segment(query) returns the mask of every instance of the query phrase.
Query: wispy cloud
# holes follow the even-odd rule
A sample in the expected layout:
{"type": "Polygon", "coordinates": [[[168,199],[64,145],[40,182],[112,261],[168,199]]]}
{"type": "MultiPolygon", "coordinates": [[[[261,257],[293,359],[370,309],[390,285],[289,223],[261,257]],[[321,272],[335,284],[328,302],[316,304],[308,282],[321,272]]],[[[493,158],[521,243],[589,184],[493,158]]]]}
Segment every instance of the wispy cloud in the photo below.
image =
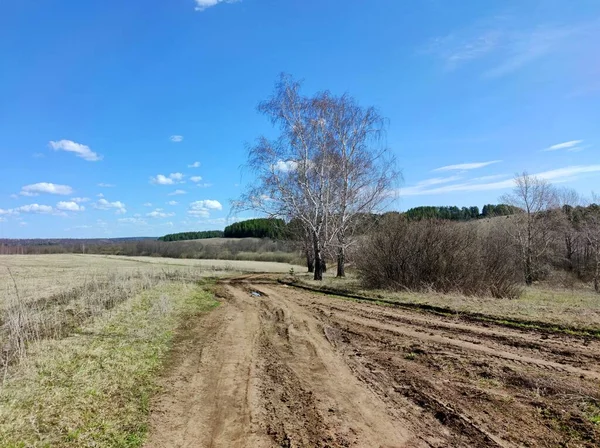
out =
{"type": "Polygon", "coordinates": [[[142,205],[145,207],[152,207],[153,204],[149,202],[147,202],[142,205]]]}
{"type": "Polygon", "coordinates": [[[170,200],[167,204],[171,206],[175,206],[178,205],[178,202],[173,200],[171,202],[170,200]]]}
{"type": "Polygon", "coordinates": [[[98,183],[97,185],[98,187],[107,188],[112,188],[116,186],[115,184],[105,183],[98,183]]]}
{"type": "Polygon", "coordinates": [[[48,194],[65,195],[69,195],[73,193],[73,188],[67,185],[62,185],[45,182],[39,183],[23,186],[20,193],[23,196],[36,196],[40,194],[48,194]]]}
{"type": "Polygon", "coordinates": [[[190,176],[190,181],[195,182],[193,183],[197,183],[201,181],[202,181],[202,177],[200,176],[192,176],[191,178],[190,176]]]}
{"type": "Polygon", "coordinates": [[[19,213],[24,213],[45,214],[50,214],[54,213],[53,207],[46,205],[41,205],[36,203],[34,204],[24,205],[14,209],[14,212],[19,213]]]}
{"type": "Polygon", "coordinates": [[[95,208],[101,210],[115,210],[115,214],[123,214],[127,212],[125,204],[120,201],[111,202],[103,198],[97,201],[94,205],[95,208]]]}
{"type": "Polygon", "coordinates": [[[556,151],[564,149],[571,152],[578,151],[582,149],[584,149],[579,146],[584,141],[582,140],[571,140],[573,141],[569,141],[553,145],[549,147],[542,150],[543,151],[547,152],[552,151],[556,151]]]}
{"type": "Polygon", "coordinates": [[[500,163],[502,160],[493,160],[495,161],[481,162],[467,163],[444,166],[431,171],[435,172],[456,171],[472,170],[485,167],[493,164],[500,163]]]}
{"type": "Polygon", "coordinates": [[[172,185],[178,183],[183,183],[184,174],[176,172],[178,173],[172,173],[167,176],[160,174],[154,177],[150,177],[150,183],[158,185],[172,185]]]}
{"type": "Polygon", "coordinates": [[[173,135],[170,137],[170,141],[176,143],[182,142],[184,138],[182,135],[173,135]]]}
{"type": "Polygon", "coordinates": [[[193,162],[193,163],[188,165],[188,168],[199,168],[201,165],[201,163],[197,161],[193,162]]]}
{"type": "Polygon", "coordinates": [[[102,160],[102,156],[91,150],[89,146],[85,145],[69,140],[61,140],[59,141],[50,141],[49,144],[52,149],[56,151],[63,151],[75,153],[77,157],[83,158],[84,160],[96,162],[102,160]]]}
{"type": "Polygon", "coordinates": [[[426,53],[433,54],[441,60],[447,70],[454,70],[475,60],[484,62],[483,76],[490,78],[505,76],[550,55],[573,55],[574,50],[586,45],[592,50],[589,44],[594,40],[590,36],[597,35],[597,21],[587,22],[565,25],[556,25],[538,24],[523,28],[514,17],[503,15],[488,19],[481,20],[471,26],[442,37],[432,39],[426,49],[426,53]]]}
{"type": "Polygon", "coordinates": [[[217,5],[221,3],[235,3],[242,0],[195,0],[196,5],[195,10],[200,12],[217,5]]]}
{"type": "Polygon", "coordinates": [[[89,202],[90,200],[90,198],[84,197],[73,197],[75,198],[71,198],[71,201],[78,203],[82,203],[89,202]]]}
{"type": "Polygon", "coordinates": [[[141,225],[145,226],[149,224],[143,219],[138,217],[133,218],[129,217],[131,218],[121,218],[117,220],[119,223],[124,224],[130,224],[141,225]]]}
{"type": "Polygon", "coordinates": [[[188,193],[184,190],[178,189],[168,194],[168,196],[171,196],[184,195],[188,193]]]}
{"type": "MultiPolygon", "coordinates": [[[[512,188],[514,185],[514,179],[512,178],[490,182],[486,182],[483,180],[493,180],[493,176],[485,176],[487,177],[477,178],[458,183],[432,188],[430,188],[431,184],[426,180],[415,185],[404,188],[399,191],[400,196],[438,195],[457,192],[471,192],[497,190],[512,188]]],[[[577,166],[571,166],[532,174],[535,176],[556,183],[571,181],[577,179],[580,175],[592,173],[600,173],[600,165],[581,165],[577,166]]]]}

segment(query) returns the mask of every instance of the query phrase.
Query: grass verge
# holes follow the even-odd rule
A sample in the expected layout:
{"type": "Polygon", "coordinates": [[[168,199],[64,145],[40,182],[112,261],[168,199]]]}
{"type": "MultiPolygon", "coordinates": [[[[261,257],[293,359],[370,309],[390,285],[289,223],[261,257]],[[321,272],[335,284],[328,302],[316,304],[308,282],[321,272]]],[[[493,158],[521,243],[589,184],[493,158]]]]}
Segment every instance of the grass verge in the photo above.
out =
{"type": "Polygon", "coordinates": [[[157,390],[156,380],[173,340],[174,334],[183,318],[209,311],[217,305],[212,294],[199,285],[181,282],[167,282],[145,291],[120,304],[108,313],[79,328],[74,334],[59,340],[43,340],[28,346],[28,356],[10,372],[0,392],[0,447],[14,448],[29,447],[140,447],[147,433],[149,397],[157,390]]]}
{"type": "MultiPolygon", "coordinates": [[[[517,312],[524,306],[517,300],[482,298],[470,298],[453,296],[437,294],[393,293],[381,291],[366,291],[359,288],[354,284],[343,280],[331,281],[323,285],[297,278],[293,279],[288,278],[279,281],[291,286],[315,292],[338,296],[343,298],[368,302],[384,305],[424,311],[440,315],[450,316],[468,321],[475,321],[526,330],[531,330],[550,333],[558,333],[589,338],[600,339],[600,325],[595,321],[586,321],[582,324],[573,322],[573,313],[587,311],[589,315],[595,312],[595,308],[587,309],[583,307],[574,309],[567,308],[561,312],[556,306],[552,307],[551,298],[546,304],[546,308],[553,308],[552,318],[548,318],[546,312],[531,313],[522,314],[517,312]]],[[[525,300],[532,301],[528,296],[525,300]]]]}

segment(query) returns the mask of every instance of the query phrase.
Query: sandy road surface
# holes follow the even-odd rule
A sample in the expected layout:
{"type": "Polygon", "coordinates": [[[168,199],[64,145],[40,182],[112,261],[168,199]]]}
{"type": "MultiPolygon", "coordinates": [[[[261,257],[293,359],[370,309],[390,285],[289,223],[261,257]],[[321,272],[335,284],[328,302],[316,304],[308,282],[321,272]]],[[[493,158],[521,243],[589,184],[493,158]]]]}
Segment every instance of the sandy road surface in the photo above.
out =
{"type": "Polygon", "coordinates": [[[591,421],[600,409],[600,342],[562,335],[547,335],[492,326],[462,323],[447,317],[353,302],[260,282],[254,276],[224,285],[222,306],[187,329],[187,336],[178,346],[163,393],[153,405],[150,439],[146,448],[173,447],[535,447],[600,447],[600,427],[591,421]]]}

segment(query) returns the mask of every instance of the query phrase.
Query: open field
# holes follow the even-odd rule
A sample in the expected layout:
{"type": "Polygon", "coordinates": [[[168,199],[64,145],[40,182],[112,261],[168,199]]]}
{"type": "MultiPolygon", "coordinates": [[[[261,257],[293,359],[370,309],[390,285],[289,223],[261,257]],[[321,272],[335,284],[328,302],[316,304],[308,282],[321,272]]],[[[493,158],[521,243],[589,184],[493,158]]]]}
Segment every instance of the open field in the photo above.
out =
{"type": "MultiPolygon", "coordinates": [[[[595,447],[600,445],[600,335],[510,324],[502,319],[524,319],[585,328],[599,327],[597,297],[584,291],[532,288],[519,300],[483,299],[446,295],[361,291],[355,280],[326,279],[323,286],[396,302],[447,307],[451,312],[369,303],[277,284],[275,280],[303,267],[272,263],[105,256],[53,255],[0,257],[2,294],[0,337],[0,447],[214,447],[556,447],[595,447]],[[499,317],[494,320],[473,320],[474,312],[499,317]]],[[[300,274],[303,285],[317,286],[300,274]]]]}
{"type": "Polygon", "coordinates": [[[186,341],[177,351],[171,373],[164,378],[164,391],[153,403],[150,436],[146,448],[199,446],[204,447],[250,446],[255,447],[559,447],[595,447],[600,445],[600,341],[565,335],[551,335],[487,324],[463,323],[451,317],[349,301],[264,282],[260,277],[250,276],[229,281],[220,291],[222,306],[189,329],[186,341]]]}
{"type": "Polygon", "coordinates": [[[116,274],[159,273],[165,270],[192,274],[196,276],[210,276],[250,272],[259,272],[286,273],[293,267],[296,271],[304,269],[298,266],[272,262],[243,261],[235,260],[212,260],[178,259],[146,257],[136,257],[66,254],[55,255],[30,255],[18,256],[8,255],[0,256],[0,308],[2,308],[6,294],[15,294],[13,276],[22,300],[27,300],[54,295],[75,288],[92,279],[105,279],[116,274]]]}

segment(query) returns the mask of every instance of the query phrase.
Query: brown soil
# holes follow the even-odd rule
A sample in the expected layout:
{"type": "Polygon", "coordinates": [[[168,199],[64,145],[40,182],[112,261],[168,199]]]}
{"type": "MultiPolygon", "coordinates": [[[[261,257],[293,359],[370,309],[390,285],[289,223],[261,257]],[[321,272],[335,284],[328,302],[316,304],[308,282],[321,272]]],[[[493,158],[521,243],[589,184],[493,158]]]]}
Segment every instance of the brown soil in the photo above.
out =
{"type": "Polygon", "coordinates": [[[344,300],[261,282],[260,277],[248,276],[222,286],[222,307],[192,324],[176,348],[174,362],[164,382],[164,392],[153,404],[150,439],[145,447],[437,447],[600,447],[600,426],[593,421],[600,419],[600,341],[559,334],[551,335],[474,323],[466,324],[449,317],[344,300]]]}

